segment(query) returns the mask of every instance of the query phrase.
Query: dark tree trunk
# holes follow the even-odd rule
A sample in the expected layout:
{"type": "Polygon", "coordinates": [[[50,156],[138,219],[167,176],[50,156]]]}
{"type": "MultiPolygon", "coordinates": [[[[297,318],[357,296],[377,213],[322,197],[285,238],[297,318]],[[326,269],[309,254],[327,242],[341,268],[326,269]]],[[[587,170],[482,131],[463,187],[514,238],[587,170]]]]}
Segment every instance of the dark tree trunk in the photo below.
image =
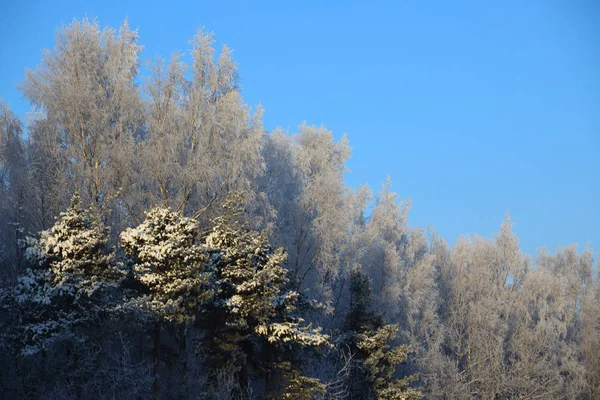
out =
{"type": "Polygon", "coordinates": [[[154,378],[153,387],[153,399],[158,400],[160,392],[160,380],[159,376],[160,366],[160,346],[161,328],[159,323],[156,323],[154,331],[154,345],[153,354],[154,358],[153,371],[154,378]]]}
{"type": "Polygon", "coordinates": [[[249,377],[248,368],[246,363],[244,363],[241,367],[241,369],[239,373],[239,385],[240,389],[243,393],[247,392],[249,381],[249,377]]]}

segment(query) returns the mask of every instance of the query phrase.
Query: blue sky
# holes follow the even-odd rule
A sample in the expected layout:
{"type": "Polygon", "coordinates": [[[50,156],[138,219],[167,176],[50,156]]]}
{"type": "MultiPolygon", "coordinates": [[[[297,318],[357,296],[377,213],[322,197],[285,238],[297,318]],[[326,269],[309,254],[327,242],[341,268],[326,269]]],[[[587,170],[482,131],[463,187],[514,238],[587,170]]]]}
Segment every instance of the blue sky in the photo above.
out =
{"type": "Polygon", "coordinates": [[[0,94],[23,119],[29,108],[13,85],[23,79],[25,70],[39,64],[41,49],[53,47],[54,32],[61,24],[86,15],[97,17],[101,25],[118,26],[126,16],[139,33],[143,60],[189,49],[188,41],[199,26],[215,32],[217,43],[231,46],[241,71],[244,97],[249,104],[262,103],[266,110],[264,121],[267,130],[280,126],[294,130],[303,121],[328,127],[338,137],[347,132],[353,151],[346,182],[354,187],[366,182],[377,190],[389,174],[400,197],[413,197],[410,225],[431,224],[452,244],[460,234],[491,235],[498,231],[505,212],[510,209],[523,250],[533,254],[540,245],[550,248],[577,242],[581,249],[589,242],[600,251],[600,27],[600,3],[590,0],[573,1],[437,2],[407,1],[373,2],[256,2],[74,1],[7,1],[0,16],[0,94]]]}

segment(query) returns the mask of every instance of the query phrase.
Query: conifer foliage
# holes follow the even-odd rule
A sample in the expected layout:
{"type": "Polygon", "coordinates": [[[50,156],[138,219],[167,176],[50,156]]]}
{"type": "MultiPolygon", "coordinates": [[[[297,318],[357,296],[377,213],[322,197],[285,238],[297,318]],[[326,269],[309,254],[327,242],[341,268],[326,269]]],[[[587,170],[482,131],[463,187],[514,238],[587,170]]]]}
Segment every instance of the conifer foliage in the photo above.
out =
{"type": "Polygon", "coordinates": [[[345,331],[342,336],[342,342],[346,345],[352,356],[349,387],[352,398],[389,400],[396,399],[416,400],[421,398],[421,393],[409,387],[408,383],[416,378],[415,376],[398,379],[395,375],[397,366],[405,362],[407,358],[407,348],[403,345],[394,345],[398,332],[398,325],[385,325],[382,315],[370,310],[370,305],[372,298],[369,278],[358,269],[353,269],[350,279],[350,292],[351,298],[345,324],[345,331]]]}
{"type": "Polygon", "coordinates": [[[233,196],[225,203],[223,215],[215,220],[215,226],[206,239],[206,246],[212,261],[211,268],[215,276],[215,297],[205,316],[204,326],[211,333],[201,347],[205,354],[215,354],[221,365],[227,365],[238,374],[241,388],[247,386],[249,375],[261,376],[266,382],[266,395],[270,398],[281,396],[288,398],[310,398],[310,393],[323,391],[323,385],[316,379],[304,376],[301,371],[302,363],[298,357],[298,353],[308,348],[318,351],[329,346],[327,336],[303,323],[303,319],[296,313],[297,293],[287,289],[287,272],[282,266],[286,256],[282,248],[274,249],[270,246],[265,232],[259,233],[245,228],[236,218],[241,214],[240,196],[233,196]],[[282,384],[269,386],[269,381],[274,379],[282,384]]]}
{"type": "Polygon", "coordinates": [[[193,320],[201,305],[213,295],[209,285],[210,274],[206,269],[208,254],[200,243],[198,225],[193,219],[184,217],[177,213],[165,208],[156,208],[146,212],[146,220],[135,228],[129,228],[121,234],[121,245],[131,264],[133,277],[142,285],[141,294],[147,295],[147,305],[160,320],[182,323],[193,320]]]}
{"type": "MultiPolygon", "coordinates": [[[[212,372],[209,379],[215,379],[223,370],[237,377],[239,390],[247,388],[251,376],[268,380],[275,376],[285,384],[265,389],[268,396],[284,395],[290,398],[310,398],[310,393],[323,391],[322,384],[316,379],[303,376],[297,354],[306,348],[313,348],[317,351],[328,346],[327,336],[303,323],[303,319],[294,312],[299,293],[287,290],[287,271],[281,266],[286,257],[283,249],[272,249],[265,234],[247,229],[237,220],[241,213],[240,196],[233,195],[224,205],[223,215],[215,219],[213,228],[201,237],[197,222],[169,209],[157,208],[147,212],[145,221],[135,228],[129,228],[121,234],[121,245],[128,258],[133,278],[141,285],[140,296],[133,301],[146,310],[157,323],[154,339],[155,375],[159,374],[162,323],[166,323],[184,335],[194,326],[200,328],[204,338],[198,341],[196,353],[203,356],[201,361],[202,367],[212,372]]],[[[161,391],[157,376],[155,382],[155,396],[161,391]]]]}
{"type": "Polygon", "coordinates": [[[23,354],[32,354],[47,349],[53,341],[68,338],[83,340],[81,328],[89,327],[99,323],[105,318],[110,308],[111,297],[117,288],[123,274],[113,264],[114,254],[108,247],[108,231],[92,213],[83,209],[79,196],[75,195],[68,210],[62,213],[59,220],[50,230],[41,232],[39,240],[29,239],[26,253],[32,265],[17,281],[16,286],[4,293],[5,306],[14,307],[18,320],[13,333],[16,337],[15,344],[23,354]]]}

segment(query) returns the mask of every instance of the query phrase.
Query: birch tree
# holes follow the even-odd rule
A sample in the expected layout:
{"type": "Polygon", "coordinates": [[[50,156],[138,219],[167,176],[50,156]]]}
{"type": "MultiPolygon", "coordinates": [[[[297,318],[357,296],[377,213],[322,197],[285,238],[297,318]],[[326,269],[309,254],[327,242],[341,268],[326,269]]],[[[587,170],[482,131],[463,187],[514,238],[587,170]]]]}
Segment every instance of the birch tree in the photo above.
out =
{"type": "Polygon", "coordinates": [[[350,192],[343,182],[346,161],[350,155],[350,148],[345,137],[336,143],[332,133],[325,128],[302,124],[298,134],[287,138],[281,130],[274,133],[269,140],[270,155],[268,161],[266,192],[276,214],[275,232],[274,236],[277,244],[282,246],[289,251],[287,266],[290,272],[290,277],[300,292],[311,289],[309,296],[322,302],[326,312],[331,313],[333,293],[332,289],[342,270],[341,256],[348,241],[348,229],[353,215],[350,192]]]}
{"type": "Polygon", "coordinates": [[[261,152],[263,131],[261,119],[263,110],[258,106],[253,114],[242,99],[239,86],[238,68],[232,58],[232,51],[225,45],[216,59],[212,35],[200,30],[191,42],[192,65],[187,65],[181,61],[181,55],[175,54],[168,65],[160,60],[151,65],[152,75],[148,80],[145,89],[148,96],[147,111],[147,130],[145,140],[139,143],[140,155],[141,181],[148,197],[146,204],[167,206],[196,218],[202,216],[204,222],[209,222],[224,201],[228,193],[235,191],[245,191],[249,207],[261,197],[254,190],[256,181],[265,168],[261,152]],[[186,78],[188,70],[191,75],[191,81],[186,78]]]}
{"type": "Polygon", "coordinates": [[[369,248],[362,260],[365,270],[372,279],[373,288],[378,294],[376,301],[388,317],[398,315],[403,284],[406,279],[407,268],[404,267],[402,257],[403,249],[406,245],[409,237],[410,230],[407,225],[408,214],[410,207],[410,201],[400,202],[398,195],[390,190],[391,182],[389,176],[377,194],[374,206],[366,228],[369,244],[369,248]]]}
{"type": "Polygon", "coordinates": [[[125,176],[130,170],[130,159],[132,152],[133,136],[140,123],[141,101],[135,82],[139,66],[138,56],[142,48],[137,42],[137,32],[130,29],[126,20],[117,32],[111,28],[101,29],[97,21],[86,18],[80,21],[75,20],[57,31],[55,49],[44,51],[41,64],[34,71],[27,71],[25,80],[21,86],[22,93],[41,113],[46,128],[37,129],[37,140],[43,143],[58,143],[65,160],[60,173],[69,190],[66,194],[79,190],[84,201],[99,208],[110,203],[127,182],[125,176]]]}
{"type": "Polygon", "coordinates": [[[20,267],[23,262],[22,242],[28,232],[32,228],[29,223],[28,178],[28,170],[26,152],[26,145],[22,136],[22,125],[17,117],[0,98],[0,255],[1,281],[12,278],[20,272],[20,267]]]}

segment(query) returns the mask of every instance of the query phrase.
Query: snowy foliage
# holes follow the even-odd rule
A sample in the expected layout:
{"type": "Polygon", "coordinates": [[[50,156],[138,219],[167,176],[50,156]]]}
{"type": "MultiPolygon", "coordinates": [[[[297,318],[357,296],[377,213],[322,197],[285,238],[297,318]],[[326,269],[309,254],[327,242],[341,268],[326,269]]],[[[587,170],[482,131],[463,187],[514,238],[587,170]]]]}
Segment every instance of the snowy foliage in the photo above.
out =
{"type": "Polygon", "coordinates": [[[193,219],[183,217],[178,213],[162,208],[156,208],[147,212],[145,221],[137,227],[125,230],[121,235],[121,246],[130,259],[132,264],[134,278],[144,286],[150,296],[149,303],[150,308],[157,313],[159,318],[181,322],[192,320],[204,302],[212,296],[209,286],[210,273],[205,268],[209,258],[203,246],[198,243],[198,225],[193,219]]]}
{"type": "MultiPolygon", "coordinates": [[[[309,348],[318,351],[329,346],[328,337],[305,323],[295,312],[298,296],[296,292],[287,290],[287,271],[281,266],[286,257],[282,249],[273,250],[269,244],[265,233],[260,233],[246,229],[237,219],[241,212],[239,196],[232,196],[224,205],[224,214],[215,220],[215,226],[206,239],[206,244],[214,262],[212,266],[216,281],[215,297],[206,317],[206,325],[214,337],[202,343],[201,348],[205,351],[221,353],[234,370],[245,370],[252,364],[257,372],[273,374],[277,370],[273,359],[309,348]],[[244,350],[249,345],[271,355],[267,357],[258,357],[244,350]]],[[[293,363],[285,367],[294,369],[294,379],[302,377],[298,363],[293,363]]],[[[314,382],[308,378],[302,378],[309,382],[314,382]]]]}
{"type": "Polygon", "coordinates": [[[26,78],[21,86],[24,96],[43,112],[36,134],[39,141],[49,148],[39,150],[53,156],[51,160],[39,160],[43,162],[63,161],[56,169],[52,168],[52,180],[67,185],[71,192],[79,190],[84,200],[100,207],[111,201],[118,193],[123,184],[127,183],[125,174],[132,168],[130,155],[133,143],[133,134],[141,119],[142,103],[135,81],[140,63],[138,56],[142,48],[137,42],[137,32],[130,29],[126,20],[118,31],[111,28],[101,29],[96,20],[86,18],[81,21],[75,21],[57,31],[55,48],[44,52],[41,65],[26,74],[26,78]]]}
{"type": "Polygon", "coordinates": [[[32,354],[48,348],[49,344],[55,340],[63,338],[76,338],[78,328],[98,323],[102,315],[109,310],[111,293],[115,291],[122,274],[113,264],[113,254],[107,249],[108,233],[88,212],[83,210],[79,196],[74,196],[69,208],[49,231],[41,232],[39,240],[28,239],[29,247],[26,253],[33,265],[18,280],[15,286],[2,294],[7,304],[17,312],[18,323],[11,334],[17,340],[15,345],[24,354],[32,354]]]}

